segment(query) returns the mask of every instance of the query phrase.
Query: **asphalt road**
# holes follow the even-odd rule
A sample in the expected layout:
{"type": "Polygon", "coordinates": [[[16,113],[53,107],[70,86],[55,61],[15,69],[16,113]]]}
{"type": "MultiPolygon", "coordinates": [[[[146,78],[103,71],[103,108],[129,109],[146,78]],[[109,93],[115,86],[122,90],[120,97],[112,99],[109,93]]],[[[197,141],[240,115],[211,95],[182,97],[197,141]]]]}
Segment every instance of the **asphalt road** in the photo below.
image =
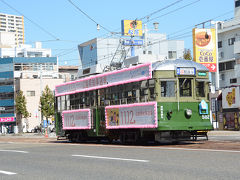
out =
{"type": "Polygon", "coordinates": [[[92,180],[90,179],[104,180],[109,179],[114,180],[143,179],[141,180],[156,179],[173,179],[182,180],[199,179],[203,180],[218,179],[225,179],[232,180],[240,179],[240,170],[239,166],[240,158],[240,151],[228,150],[224,150],[184,148],[170,146],[172,147],[159,145],[151,146],[127,146],[115,145],[93,144],[50,143],[12,142],[4,142],[0,141],[0,179],[34,180],[39,179],[56,180],[83,179],[92,180]]]}

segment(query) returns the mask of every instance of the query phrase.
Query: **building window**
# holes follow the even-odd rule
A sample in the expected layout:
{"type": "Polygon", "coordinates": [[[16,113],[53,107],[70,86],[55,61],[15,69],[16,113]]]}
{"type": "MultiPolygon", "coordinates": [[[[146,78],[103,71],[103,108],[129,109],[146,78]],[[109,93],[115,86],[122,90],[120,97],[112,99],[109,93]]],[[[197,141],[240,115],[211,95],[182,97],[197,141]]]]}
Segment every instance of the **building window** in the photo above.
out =
{"type": "Polygon", "coordinates": [[[220,76],[220,80],[225,80],[225,74],[221,74],[220,76]]]}
{"type": "Polygon", "coordinates": [[[225,69],[225,63],[219,63],[219,71],[224,71],[225,69]]]}
{"type": "Polygon", "coordinates": [[[75,77],[72,73],[71,78],[72,81],[73,79],[74,81],[75,77]]]}
{"type": "Polygon", "coordinates": [[[234,69],[235,61],[228,61],[230,62],[226,62],[226,70],[229,70],[234,69]]]}
{"type": "Polygon", "coordinates": [[[236,0],[238,1],[235,1],[235,8],[240,6],[240,0],[236,0]]]}
{"type": "Polygon", "coordinates": [[[222,41],[219,41],[218,44],[218,48],[222,48],[222,41]]]}
{"type": "Polygon", "coordinates": [[[224,52],[219,52],[219,58],[224,58],[224,52]]]}
{"type": "Polygon", "coordinates": [[[235,38],[232,38],[228,39],[228,45],[233,45],[235,41],[235,38]]]}
{"type": "Polygon", "coordinates": [[[233,83],[237,83],[237,79],[235,78],[231,79],[230,80],[231,85],[233,83]]]}
{"type": "Polygon", "coordinates": [[[177,57],[177,52],[175,51],[168,51],[168,55],[169,59],[176,59],[177,57]]]}
{"type": "Polygon", "coordinates": [[[35,91],[27,91],[27,96],[35,96],[35,91]]]}

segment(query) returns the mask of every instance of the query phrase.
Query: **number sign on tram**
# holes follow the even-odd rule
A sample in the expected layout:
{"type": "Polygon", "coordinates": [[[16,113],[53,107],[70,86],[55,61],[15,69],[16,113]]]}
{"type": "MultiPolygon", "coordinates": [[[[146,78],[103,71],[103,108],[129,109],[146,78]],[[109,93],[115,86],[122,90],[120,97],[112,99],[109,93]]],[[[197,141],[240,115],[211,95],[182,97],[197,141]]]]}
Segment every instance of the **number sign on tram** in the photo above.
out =
{"type": "Polygon", "coordinates": [[[177,67],[176,72],[177,75],[194,75],[195,77],[196,73],[196,69],[191,67],[177,67]]]}

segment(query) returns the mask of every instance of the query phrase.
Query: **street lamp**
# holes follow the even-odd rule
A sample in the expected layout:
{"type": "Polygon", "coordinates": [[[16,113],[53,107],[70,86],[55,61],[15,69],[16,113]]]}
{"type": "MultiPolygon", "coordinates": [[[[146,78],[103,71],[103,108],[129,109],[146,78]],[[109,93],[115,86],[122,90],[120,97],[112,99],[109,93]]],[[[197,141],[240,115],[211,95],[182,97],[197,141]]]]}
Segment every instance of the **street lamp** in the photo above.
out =
{"type": "Polygon", "coordinates": [[[154,22],[153,25],[154,25],[154,29],[147,29],[147,24],[144,24],[144,50],[146,54],[147,52],[147,45],[148,47],[147,37],[148,31],[152,30],[157,31],[158,31],[159,23],[158,22],[154,22]]]}
{"type": "Polygon", "coordinates": [[[215,29],[216,45],[216,66],[215,81],[215,86],[216,90],[219,90],[219,85],[220,87],[219,82],[219,66],[218,51],[218,24],[221,23],[222,25],[223,21],[211,21],[211,24],[215,25],[215,29]]]}

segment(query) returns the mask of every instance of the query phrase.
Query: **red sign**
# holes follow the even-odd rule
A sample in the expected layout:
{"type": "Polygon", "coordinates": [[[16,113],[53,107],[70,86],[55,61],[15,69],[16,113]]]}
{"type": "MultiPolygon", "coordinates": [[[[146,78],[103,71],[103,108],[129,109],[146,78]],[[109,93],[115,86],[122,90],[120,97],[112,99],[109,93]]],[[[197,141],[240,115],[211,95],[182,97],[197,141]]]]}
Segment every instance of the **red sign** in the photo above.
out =
{"type": "Polygon", "coordinates": [[[201,64],[208,68],[210,72],[216,72],[216,63],[205,63],[201,64]]]}
{"type": "Polygon", "coordinates": [[[15,118],[13,117],[1,117],[0,120],[0,122],[11,122],[15,121],[15,118]]]}

